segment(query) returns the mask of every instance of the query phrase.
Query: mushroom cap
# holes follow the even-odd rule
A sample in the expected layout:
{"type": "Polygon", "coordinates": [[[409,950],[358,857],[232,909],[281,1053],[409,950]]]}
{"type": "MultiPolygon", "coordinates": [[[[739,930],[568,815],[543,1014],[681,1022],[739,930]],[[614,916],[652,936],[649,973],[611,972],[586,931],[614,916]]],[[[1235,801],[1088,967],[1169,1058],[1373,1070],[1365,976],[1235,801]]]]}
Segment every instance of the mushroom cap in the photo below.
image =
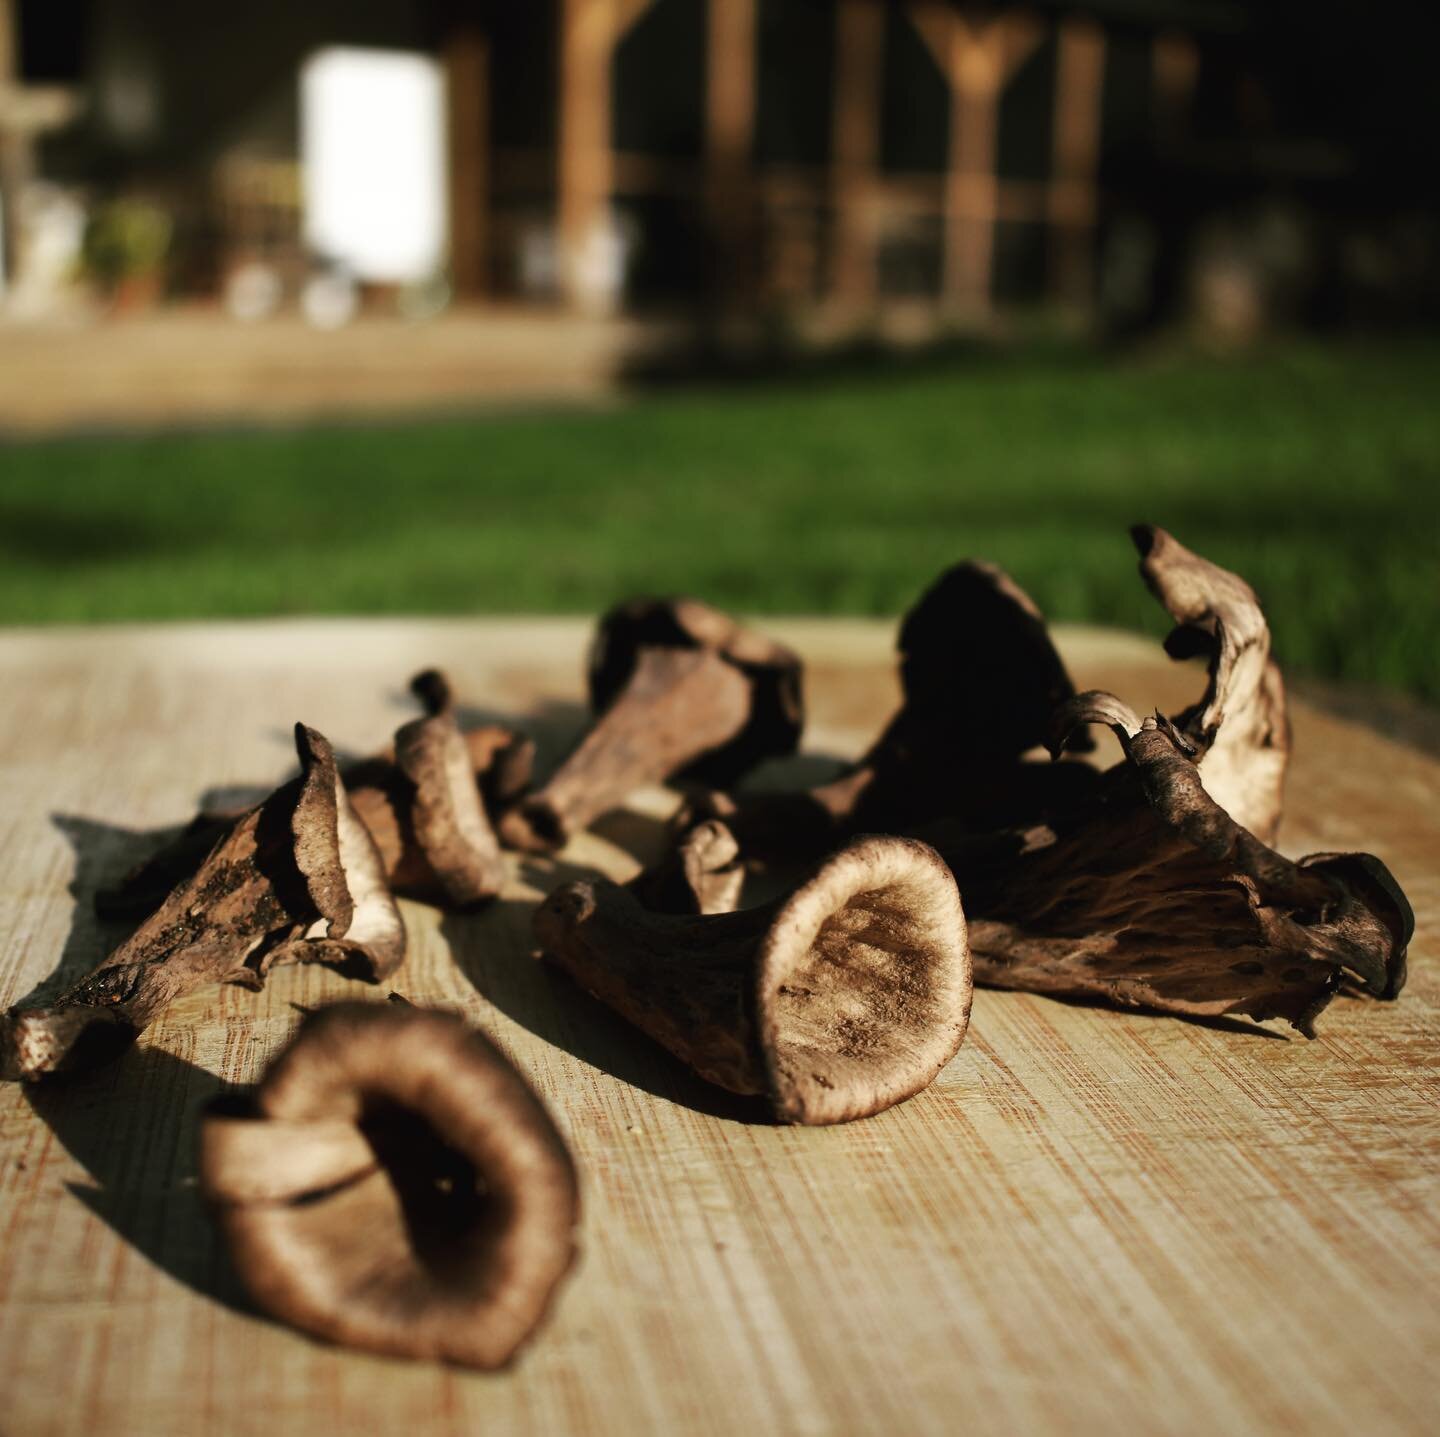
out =
{"type": "Polygon", "coordinates": [[[934,849],[913,839],[864,836],[838,853],[785,902],[762,940],[756,979],[756,1012],[768,1083],[777,1114],[786,1121],[809,1124],[837,1123],[877,1113],[924,1090],[958,1051],[969,1023],[973,986],[965,917],[953,875],[934,849]]]}
{"type": "MultiPolygon", "coordinates": [[[[965,755],[1018,755],[1043,742],[1052,710],[1075,693],[1072,682],[1050,638],[1043,615],[1029,595],[999,566],[969,559],[946,570],[907,614],[899,632],[900,669],[907,707],[920,720],[938,728],[946,745],[965,755]]],[[[1091,747],[1087,737],[1076,735],[1073,747],[1083,751],[1091,747]]]]}
{"type": "Polygon", "coordinates": [[[351,1004],[328,1007],[307,1018],[293,1042],[270,1066],[245,1117],[214,1109],[202,1124],[201,1180],[243,1281],[261,1309],[302,1330],[340,1344],[391,1355],[442,1360],[485,1369],[503,1366],[537,1326],[574,1258],[579,1202],[577,1175],[564,1143],[539,1098],[493,1044],[454,1015],[402,1005],[351,1004]]]}
{"type": "Polygon", "coordinates": [[[588,683],[592,710],[598,715],[610,706],[629,682],[641,648],[699,648],[713,651],[742,671],[752,681],[751,717],[740,734],[689,767],[688,773],[724,787],[764,758],[789,754],[798,746],[804,720],[800,659],[791,649],[739,623],[726,613],[693,598],[638,598],[616,606],[601,618],[588,658],[588,683]]]}

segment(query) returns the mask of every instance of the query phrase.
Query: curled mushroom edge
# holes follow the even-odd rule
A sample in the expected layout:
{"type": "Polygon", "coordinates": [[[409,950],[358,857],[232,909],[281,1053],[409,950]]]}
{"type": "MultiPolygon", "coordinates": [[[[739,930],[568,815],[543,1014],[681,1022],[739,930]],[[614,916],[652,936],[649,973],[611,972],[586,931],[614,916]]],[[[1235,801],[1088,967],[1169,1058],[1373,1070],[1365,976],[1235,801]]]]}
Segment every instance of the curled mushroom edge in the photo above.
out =
{"type": "MultiPolygon", "coordinates": [[[[461,909],[497,896],[507,872],[488,814],[515,802],[529,786],[534,754],[534,741],[496,723],[461,731],[447,677],[433,668],[415,675],[409,686],[426,711],[423,717],[400,726],[391,745],[373,756],[343,765],[339,773],[354,809],[376,845],[388,884],[397,895],[461,909]]],[[[193,875],[213,847],[244,813],[203,811],[176,837],[96,898],[96,910],[104,917],[143,917],[153,911],[176,884],[193,875]]]]}
{"type": "Polygon", "coordinates": [[[534,932],[544,957],[707,1079],[735,1093],[767,1096],[780,1121],[824,1125],[873,1115],[924,1090],[958,1051],[968,1023],[972,984],[965,918],[953,878],[931,848],[904,837],[863,837],[835,854],[791,894],[761,907],[717,914],[664,914],[643,907],[633,891],[603,880],[572,883],[555,890],[535,913],[534,932]]]}
{"type": "Polygon", "coordinates": [[[544,1103],[496,1046],[457,1015],[404,1004],[345,1003],[314,1011],[271,1064],[249,1102],[215,1104],[202,1120],[200,1183],[242,1282],[261,1310],[319,1339],[374,1353],[493,1370],[507,1366],[543,1321],[576,1257],[581,1194],[574,1162],[544,1103]]]}
{"type": "Polygon", "coordinates": [[[405,955],[406,932],[369,833],[357,817],[340,782],[331,745],[319,732],[297,723],[294,736],[302,773],[228,827],[193,875],[183,880],[139,929],[86,976],[46,1007],[11,1009],[0,1021],[0,1076],[27,1081],[95,1066],[122,1052],[172,1001],[209,984],[227,982],[259,989],[268,971],[280,964],[321,960],[348,975],[381,982],[398,968],[405,955]]]}

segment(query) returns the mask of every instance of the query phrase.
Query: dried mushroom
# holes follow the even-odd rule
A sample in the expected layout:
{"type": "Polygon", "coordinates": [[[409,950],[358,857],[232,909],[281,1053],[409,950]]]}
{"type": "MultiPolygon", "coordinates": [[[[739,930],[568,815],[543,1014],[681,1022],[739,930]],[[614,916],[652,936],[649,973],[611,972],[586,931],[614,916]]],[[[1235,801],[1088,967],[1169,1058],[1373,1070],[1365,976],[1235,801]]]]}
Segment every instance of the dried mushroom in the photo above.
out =
{"type": "MultiPolygon", "coordinates": [[[[462,907],[495,896],[504,882],[505,869],[486,813],[513,803],[529,785],[534,742],[496,724],[461,733],[456,720],[448,681],[436,670],[427,670],[414,677],[410,687],[426,708],[426,717],[401,726],[390,750],[345,766],[339,771],[354,808],[376,844],[389,886],[400,895],[462,907]]],[[[180,835],[122,879],[118,885],[97,895],[96,908],[104,917],[142,916],[151,912],[177,883],[191,875],[240,815],[231,811],[200,813],[180,835]]]]}
{"type": "Polygon", "coordinates": [[[1043,742],[1051,713],[1074,689],[1034,602],[1008,575],[992,564],[966,560],[943,573],[903,620],[898,639],[903,705],[865,755],[832,782],[799,792],[700,793],[682,811],[677,826],[718,818],[733,830],[747,863],[813,858],[857,831],[902,832],[943,815],[954,821],[962,814],[979,831],[1013,822],[1083,798],[1095,784],[1095,771],[1084,764],[1051,765],[1022,758],[1043,742]]]}
{"type": "Polygon", "coordinates": [[[1380,862],[1369,855],[1318,855],[1294,864],[1266,847],[1278,827],[1289,742],[1283,681],[1271,656],[1268,627],[1253,591],[1242,579],[1189,551],[1161,528],[1136,526],[1141,575],[1176,623],[1165,645],[1172,658],[1207,657],[1209,678],[1202,697],[1178,715],[1139,722],[1117,698],[1093,693],[1076,697],[1034,605],[1002,572],[984,564],[962,564],[942,577],[905,621],[900,640],[905,706],[863,760],[833,784],[806,793],[714,796],[691,807],[688,817],[715,813],[734,829],[745,861],[794,856],[837,841],[857,823],[910,832],[934,843],[950,863],[965,899],[977,982],[1103,1000],[1177,1013],[1287,1018],[1304,1034],[1344,980],[1385,998],[1399,992],[1413,919],[1403,894],[1380,862]],[[1104,775],[1084,763],[1039,764],[1023,756],[1043,736],[1054,757],[1073,749],[1085,722],[1108,722],[1122,737],[1126,760],[1104,775]]]}
{"type": "Polygon", "coordinates": [[[943,851],[965,894],[978,982],[1197,1016],[1245,1015],[1258,1020],[1281,1017],[1310,1037],[1317,1017],[1346,980],[1374,997],[1393,998],[1402,986],[1413,916],[1400,888],[1378,859],[1366,854],[1314,855],[1294,864],[1267,846],[1279,823],[1289,740],[1283,682],[1269,652],[1269,630],[1252,589],[1238,577],[1191,552],[1162,529],[1138,525],[1132,532],[1146,583],[1177,623],[1165,644],[1173,658],[1208,657],[1208,682],[1201,700],[1173,718],[1140,719],[1115,696],[1091,691],[1059,705],[1048,743],[1056,756],[1081,724],[1104,723],[1116,731],[1126,755],[1084,803],[1050,811],[1045,821],[981,836],[965,821],[920,829],[943,851]]]}
{"type": "Polygon", "coordinates": [[[496,1047],[456,1016],[406,1005],[342,1004],[315,1012],[269,1068],[248,1105],[218,1104],[202,1121],[201,1182],[241,1278],[259,1308],[318,1338],[371,1352],[492,1369],[506,1365],[540,1324],[575,1257],[579,1202],[578,1177],[565,1144],[540,1099],[496,1047]]]}
{"type": "Polygon", "coordinates": [[[1246,1015],[1257,1020],[1284,1018],[1305,1036],[1313,1036],[1315,1020],[1347,978],[1373,997],[1392,998],[1404,983],[1406,948],[1414,927],[1410,905],[1382,863],[1367,854],[1318,854],[1293,862],[1271,849],[1226,813],[1207,791],[1196,746],[1170,721],[1158,715],[1142,722],[1112,695],[1088,692],[1067,703],[1057,716],[1056,747],[1080,723],[1107,723],[1119,735],[1126,756],[1091,806],[1055,825],[947,840],[938,827],[929,831],[964,893],[977,983],[1082,998],[1192,1016],[1246,1015]]]}
{"type": "Polygon", "coordinates": [[[729,784],[762,760],[794,751],[803,723],[799,659],[787,648],[741,626],[724,613],[691,599],[645,600],[620,606],[602,618],[591,653],[588,678],[594,721],[554,775],[501,819],[500,831],[506,845],[528,851],[556,851],[594,818],[612,808],[638,787],[682,774],[711,784],[729,784]]]}
{"type": "Polygon", "coordinates": [[[398,891],[417,896],[439,894],[448,905],[463,907],[496,896],[505,882],[506,868],[476,782],[473,755],[456,721],[448,684],[436,671],[427,671],[412,681],[412,688],[426,705],[427,715],[402,726],[395,734],[393,766],[378,761],[373,781],[352,773],[348,786],[354,806],[376,842],[386,871],[398,891]]]}
{"type": "Polygon", "coordinates": [[[1044,824],[987,835],[937,826],[926,831],[944,853],[966,896],[977,982],[1207,1017],[1283,1018],[1311,1038],[1317,1017],[1345,982],[1376,998],[1395,998],[1403,983],[1414,914],[1384,863],[1368,854],[1314,854],[1295,863],[1266,846],[1277,827],[1289,741],[1282,679],[1270,654],[1270,633],[1250,585],[1188,550],[1161,528],[1138,526],[1133,531],[1143,578],[1177,623],[1164,647],[1175,658],[1207,654],[1210,676],[1202,699],[1174,718],[1140,719],[1113,694],[1083,693],[1058,707],[1049,744],[1055,754],[1080,724],[1103,723],[1115,731],[1126,754],[1089,801],[1044,824]]]}
{"type": "Polygon", "coordinates": [[[836,1123],[875,1114],[925,1089],[958,1050],[968,1022],[972,986],[965,920],[954,882],[932,849],[910,839],[866,837],[828,859],[813,877],[786,897],[758,909],[704,916],[661,914],[645,909],[631,891],[606,881],[570,883],[551,894],[535,915],[534,929],[544,954],[590,992],[679,1057],[707,1080],[737,1093],[767,1095],[781,1121],[810,1124],[836,1123]]]}
{"type": "Polygon", "coordinates": [[[1130,533],[1141,555],[1140,575],[1177,624],[1164,642],[1167,653],[1178,660],[1203,655],[1208,658],[1209,680],[1203,697],[1171,721],[1195,749],[1208,795],[1238,823],[1271,843],[1279,826],[1290,739],[1283,678],[1270,653],[1270,631],[1253,590],[1238,576],[1196,555],[1160,527],[1138,524],[1130,533]]]}
{"type": "Polygon", "coordinates": [[[297,724],[294,736],[303,772],[230,827],[193,876],[181,883],[130,939],[49,1007],[11,1010],[0,1022],[0,1069],[6,1077],[34,1080],[55,1072],[98,1065],[128,1045],[170,1002],[209,983],[232,982],[259,989],[268,970],[286,962],[321,961],[337,964],[345,973],[379,982],[403,962],[406,934],[369,834],[356,817],[339,779],[329,742],[316,731],[297,724]]]}

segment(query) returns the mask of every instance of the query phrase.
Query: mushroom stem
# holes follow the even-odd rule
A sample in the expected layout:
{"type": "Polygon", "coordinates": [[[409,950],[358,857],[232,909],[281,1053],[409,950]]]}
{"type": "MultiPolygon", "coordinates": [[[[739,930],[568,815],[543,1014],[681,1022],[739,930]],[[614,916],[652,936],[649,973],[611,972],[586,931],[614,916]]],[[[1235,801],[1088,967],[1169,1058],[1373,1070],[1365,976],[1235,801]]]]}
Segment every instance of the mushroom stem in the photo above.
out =
{"type": "Polygon", "coordinates": [[[955,884],[933,850],[911,839],[865,837],[834,856],[789,896],[761,908],[704,917],[649,912],[627,889],[603,881],[573,883],[553,892],[534,917],[535,934],[546,955],[584,987],[695,1069],[704,1079],[740,1094],[767,1094],[780,1120],[808,1124],[835,1123],[872,1115],[925,1089],[959,1048],[969,1019],[971,980],[964,917],[955,884]]]}
{"type": "Polygon", "coordinates": [[[738,624],[733,618],[696,600],[634,599],[602,617],[591,652],[588,678],[594,723],[548,783],[505,816],[500,831],[507,845],[530,851],[554,851],[593,818],[619,804],[635,788],[683,773],[709,783],[731,783],[764,758],[793,752],[803,723],[799,660],[788,648],[738,624]]]}
{"type": "Polygon", "coordinates": [[[493,1044],[454,1015],[403,1005],[341,1004],[308,1016],[293,1042],[273,1061],[246,1109],[213,1108],[202,1122],[200,1179],[241,1278],[261,1309],[317,1337],[366,1351],[494,1369],[506,1365],[542,1320],[574,1258],[580,1196],[575,1169],[560,1133],[535,1093],[493,1044]]]}
{"type": "Polygon", "coordinates": [[[131,938],[48,1008],[12,1009],[0,1022],[0,1075],[32,1081],[55,1072],[97,1065],[124,1049],[169,1003],[209,983],[232,982],[259,989],[268,970],[280,963],[317,960],[336,963],[378,982],[403,961],[406,935],[370,837],[347,801],[328,742],[317,732],[297,724],[296,742],[303,773],[230,826],[195,874],[181,883],[131,938]]]}
{"type": "Polygon", "coordinates": [[[597,816],[620,804],[634,789],[663,780],[736,737],[745,726],[750,714],[750,684],[742,673],[711,651],[655,648],[639,652],[631,680],[543,787],[524,799],[501,820],[501,834],[508,846],[539,853],[558,849],[597,816]]]}

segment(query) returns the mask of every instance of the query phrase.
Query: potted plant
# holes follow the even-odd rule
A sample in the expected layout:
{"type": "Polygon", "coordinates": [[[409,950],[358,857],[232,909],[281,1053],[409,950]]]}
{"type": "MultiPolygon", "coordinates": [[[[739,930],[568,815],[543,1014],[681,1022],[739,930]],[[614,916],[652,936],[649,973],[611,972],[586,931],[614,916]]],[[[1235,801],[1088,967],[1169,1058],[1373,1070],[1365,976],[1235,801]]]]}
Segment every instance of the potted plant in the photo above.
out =
{"type": "Polygon", "coordinates": [[[132,312],[153,305],[162,292],[164,262],[170,246],[172,227],[170,216],[156,204],[133,198],[119,198],[97,207],[87,224],[82,249],[82,262],[85,272],[117,312],[132,312]]]}

